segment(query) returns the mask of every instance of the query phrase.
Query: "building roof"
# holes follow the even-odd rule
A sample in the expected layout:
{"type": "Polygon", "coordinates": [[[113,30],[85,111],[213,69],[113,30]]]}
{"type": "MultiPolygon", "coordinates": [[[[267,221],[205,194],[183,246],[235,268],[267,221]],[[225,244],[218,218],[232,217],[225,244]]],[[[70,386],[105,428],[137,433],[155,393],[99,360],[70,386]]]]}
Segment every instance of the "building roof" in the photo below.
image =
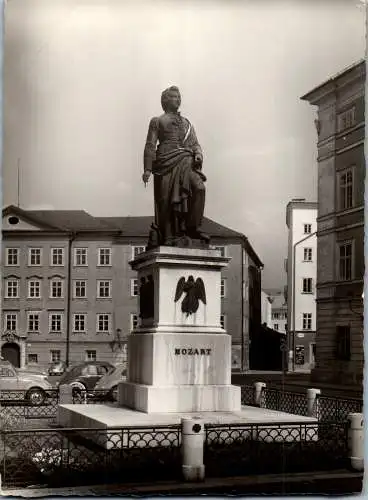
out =
{"type": "Polygon", "coordinates": [[[278,294],[271,297],[272,302],[271,303],[271,308],[272,310],[283,309],[287,309],[287,305],[285,302],[285,298],[283,294],[281,293],[278,294]]]}
{"type": "MultiPolygon", "coordinates": [[[[7,215],[14,214],[32,223],[43,227],[47,230],[71,232],[114,232],[122,236],[148,238],[150,226],[154,219],[153,216],[100,217],[93,216],[87,212],[82,210],[25,210],[13,205],[10,205],[3,209],[3,217],[7,215]]],[[[254,250],[247,237],[243,234],[220,224],[210,219],[205,217],[203,221],[203,230],[213,238],[234,239],[240,240],[244,246],[247,252],[258,267],[263,267],[263,264],[254,250]]]]}
{"type": "Polygon", "coordinates": [[[332,86],[337,83],[337,81],[344,78],[350,73],[354,72],[354,70],[358,70],[360,72],[365,72],[365,59],[360,59],[360,60],[345,68],[320,84],[304,95],[299,99],[309,101],[314,100],[315,96],[321,92],[325,88],[328,86],[332,86]]]}
{"type": "MultiPolygon", "coordinates": [[[[126,217],[99,217],[98,219],[103,222],[120,230],[125,236],[138,236],[147,237],[150,226],[154,220],[154,216],[128,216],[126,217]]],[[[234,238],[242,238],[244,235],[218,223],[208,218],[204,218],[203,225],[203,230],[208,233],[213,237],[234,238]]]]}
{"type": "Polygon", "coordinates": [[[292,209],[313,209],[317,210],[318,208],[318,202],[315,202],[307,201],[303,198],[299,199],[295,198],[288,202],[288,203],[286,207],[286,224],[288,228],[290,224],[290,213],[292,209]]]}

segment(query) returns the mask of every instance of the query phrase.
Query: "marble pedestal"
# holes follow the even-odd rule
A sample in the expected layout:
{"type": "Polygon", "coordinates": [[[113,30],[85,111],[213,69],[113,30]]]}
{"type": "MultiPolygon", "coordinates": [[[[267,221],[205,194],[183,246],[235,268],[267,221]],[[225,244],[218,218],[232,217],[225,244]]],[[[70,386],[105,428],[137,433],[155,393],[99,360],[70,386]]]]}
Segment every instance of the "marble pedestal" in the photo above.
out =
{"type": "Polygon", "coordinates": [[[231,385],[231,338],[220,325],[221,303],[220,291],[221,287],[221,269],[227,265],[229,259],[220,256],[220,252],[215,250],[168,247],[161,247],[138,255],[130,264],[138,274],[138,283],[151,281],[152,286],[149,293],[140,294],[140,310],[143,316],[140,327],[132,332],[128,341],[128,372],[127,381],[119,384],[118,395],[119,405],[147,413],[170,413],[208,411],[239,411],[241,406],[240,387],[231,385]],[[194,281],[201,277],[205,290],[205,301],[199,300],[198,310],[190,315],[182,311],[182,303],[186,296],[186,292],[175,302],[178,281],[183,277],[187,280],[189,276],[193,276],[194,281]]]}

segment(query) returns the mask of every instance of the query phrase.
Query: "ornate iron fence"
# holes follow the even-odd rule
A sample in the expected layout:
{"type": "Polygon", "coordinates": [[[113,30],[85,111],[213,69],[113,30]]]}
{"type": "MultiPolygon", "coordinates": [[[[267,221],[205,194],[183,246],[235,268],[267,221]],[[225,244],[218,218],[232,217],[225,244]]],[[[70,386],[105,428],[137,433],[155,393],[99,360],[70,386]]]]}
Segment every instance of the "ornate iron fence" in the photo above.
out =
{"type": "MultiPolygon", "coordinates": [[[[132,482],[154,482],[158,480],[179,480],[181,475],[181,425],[169,426],[97,429],[67,429],[5,430],[1,431],[0,470],[3,488],[37,486],[53,487],[132,482]]],[[[219,477],[239,475],[301,472],[344,468],[348,466],[348,442],[347,438],[348,424],[340,422],[299,423],[295,424],[275,422],[271,424],[239,424],[233,425],[209,424],[205,426],[205,445],[204,460],[207,477],[219,477]]]]}
{"type": "Polygon", "coordinates": [[[255,406],[254,397],[254,395],[255,391],[253,386],[245,385],[241,387],[241,404],[244,405],[251,406],[255,406]]]}
{"type": "Polygon", "coordinates": [[[6,391],[4,390],[0,391],[0,420],[1,428],[11,428],[22,427],[33,422],[41,422],[45,423],[55,421],[59,402],[59,393],[57,389],[43,391],[43,397],[34,402],[28,396],[27,392],[22,390],[6,391]]]}
{"type": "Polygon", "coordinates": [[[210,477],[220,477],[253,474],[262,474],[302,472],[343,468],[348,467],[348,457],[347,422],[319,423],[302,423],[294,424],[277,422],[270,424],[206,425],[205,455],[206,475],[210,477]]]}
{"type": "Polygon", "coordinates": [[[112,483],[117,482],[150,481],[180,478],[181,471],[180,447],[181,441],[181,425],[159,426],[153,428],[139,427],[131,428],[89,429],[39,429],[32,431],[15,431],[5,430],[1,432],[0,468],[3,487],[26,487],[32,485],[40,485],[53,487],[112,483]]]}
{"type": "Polygon", "coordinates": [[[296,415],[307,416],[307,399],[306,394],[297,393],[282,391],[275,389],[267,389],[267,387],[264,391],[264,407],[268,409],[291,413],[296,415]]]}
{"type": "MultiPolygon", "coordinates": [[[[46,398],[37,404],[33,404],[27,397],[26,391],[0,391],[0,428],[16,428],[42,426],[56,422],[57,408],[60,401],[58,389],[45,391],[46,398]]],[[[307,416],[307,394],[296,393],[267,388],[262,391],[261,400],[264,408],[303,416],[307,416]]],[[[363,401],[356,399],[342,399],[318,395],[315,401],[315,413],[320,421],[345,421],[350,412],[363,412],[363,401]]],[[[106,392],[101,390],[90,390],[92,391],[73,392],[72,400],[73,404],[100,404],[112,400],[106,392]]],[[[241,401],[243,405],[255,406],[254,397],[254,386],[241,386],[241,401]]]]}
{"type": "Polygon", "coordinates": [[[73,404],[97,404],[105,402],[110,402],[114,400],[109,392],[105,390],[94,389],[92,390],[86,390],[74,389],[72,392],[72,398],[73,404]]]}
{"type": "Polygon", "coordinates": [[[358,399],[343,399],[331,397],[327,397],[322,395],[317,395],[316,402],[316,408],[318,419],[321,421],[346,421],[349,413],[363,413],[363,401],[358,399]]]}

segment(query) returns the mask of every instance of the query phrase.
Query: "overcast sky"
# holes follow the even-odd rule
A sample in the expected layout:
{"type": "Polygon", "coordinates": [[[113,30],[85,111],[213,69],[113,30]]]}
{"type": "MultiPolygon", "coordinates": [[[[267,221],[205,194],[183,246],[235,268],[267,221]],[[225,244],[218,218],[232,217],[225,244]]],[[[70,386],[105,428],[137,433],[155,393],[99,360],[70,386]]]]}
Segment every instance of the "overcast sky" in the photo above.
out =
{"type": "Polygon", "coordinates": [[[145,190],[141,180],[143,150],[149,119],[161,113],[160,92],[171,84],[179,85],[182,95],[182,112],[194,125],[204,152],[204,171],[208,177],[205,215],[246,235],[265,265],[263,287],[280,287],[286,282],[283,264],[287,246],[285,211],[287,202],[294,196],[316,201],[317,183],[315,111],[299,97],[345,67],[364,57],[365,43],[364,10],[359,0],[328,1],[230,0],[163,1],[115,0],[7,0],[5,27],[5,62],[4,77],[5,95],[3,183],[3,205],[17,203],[17,161],[20,157],[21,173],[20,205],[24,208],[84,209],[94,215],[109,216],[148,215],[153,213],[152,184],[145,190]]]}

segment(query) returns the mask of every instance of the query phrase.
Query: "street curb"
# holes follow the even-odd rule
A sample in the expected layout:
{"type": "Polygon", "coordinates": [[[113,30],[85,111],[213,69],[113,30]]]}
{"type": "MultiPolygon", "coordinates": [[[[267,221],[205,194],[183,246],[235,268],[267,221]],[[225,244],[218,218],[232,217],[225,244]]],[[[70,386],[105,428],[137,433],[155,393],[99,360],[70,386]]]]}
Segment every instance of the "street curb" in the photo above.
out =
{"type": "Polygon", "coordinates": [[[242,487],[258,487],[262,485],[266,486],[295,483],[307,483],[328,480],[343,480],[354,479],[358,480],[361,478],[363,484],[363,473],[357,472],[351,472],[343,470],[319,473],[308,472],[304,473],[286,474],[259,475],[218,478],[207,478],[203,482],[189,483],[182,483],[171,481],[164,482],[156,484],[143,484],[139,483],[104,485],[95,485],[78,487],[58,488],[40,488],[6,489],[0,491],[0,496],[13,497],[25,497],[30,498],[52,496],[118,496],[172,494],[188,494],[194,490],[198,493],[217,492],[213,490],[230,489],[235,490],[242,487]]]}

